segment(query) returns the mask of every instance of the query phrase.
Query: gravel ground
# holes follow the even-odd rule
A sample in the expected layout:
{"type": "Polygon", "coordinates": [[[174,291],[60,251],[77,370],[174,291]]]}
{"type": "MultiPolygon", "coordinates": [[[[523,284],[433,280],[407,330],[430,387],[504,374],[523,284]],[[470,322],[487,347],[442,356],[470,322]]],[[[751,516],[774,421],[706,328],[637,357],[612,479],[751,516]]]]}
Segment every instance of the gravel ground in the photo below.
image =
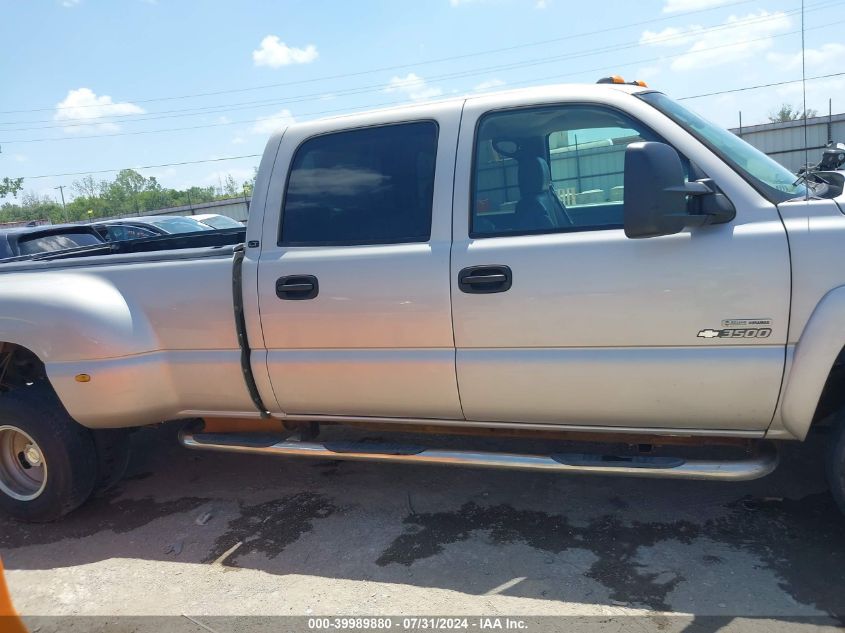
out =
{"type": "Polygon", "coordinates": [[[27,526],[0,519],[0,549],[15,602],[32,630],[142,630],[141,621],[122,616],[174,616],[157,624],[156,630],[249,630],[214,616],[363,615],[570,616],[570,627],[624,630],[636,622],[645,630],[805,630],[845,624],[845,523],[825,489],[818,440],[786,448],[780,468],[766,479],[741,484],[584,477],[457,468],[294,460],[187,451],[176,444],[172,427],[137,433],[129,475],[119,487],[55,524],[27,526]],[[54,616],[97,616],[58,619],[54,616]]]}

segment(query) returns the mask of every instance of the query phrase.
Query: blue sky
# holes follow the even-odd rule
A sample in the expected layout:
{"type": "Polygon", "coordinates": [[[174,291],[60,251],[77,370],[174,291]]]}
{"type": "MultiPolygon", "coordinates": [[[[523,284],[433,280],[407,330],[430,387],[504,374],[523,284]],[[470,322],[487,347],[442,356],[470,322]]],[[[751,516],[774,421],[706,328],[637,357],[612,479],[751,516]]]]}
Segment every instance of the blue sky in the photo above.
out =
{"type": "MultiPolygon", "coordinates": [[[[288,122],[383,105],[534,84],[595,81],[600,76],[616,73],[642,80],[676,98],[800,78],[800,2],[772,0],[607,0],[600,4],[559,0],[355,0],[217,1],[163,0],[0,0],[3,51],[0,55],[0,176],[32,176],[101,170],[259,154],[271,130],[288,122]]],[[[806,0],[807,76],[842,72],[841,60],[845,58],[843,0],[806,0]]],[[[801,105],[801,85],[796,84],[689,100],[684,103],[727,127],[735,126],[741,109],[744,124],[760,123],[783,102],[801,105]]],[[[240,181],[251,175],[257,157],[142,170],[167,186],[216,185],[228,172],[240,181]]],[[[830,97],[834,112],[845,112],[845,76],[807,83],[808,106],[826,114],[830,97]]],[[[69,185],[80,176],[26,178],[26,190],[56,196],[57,185],[69,185]]]]}

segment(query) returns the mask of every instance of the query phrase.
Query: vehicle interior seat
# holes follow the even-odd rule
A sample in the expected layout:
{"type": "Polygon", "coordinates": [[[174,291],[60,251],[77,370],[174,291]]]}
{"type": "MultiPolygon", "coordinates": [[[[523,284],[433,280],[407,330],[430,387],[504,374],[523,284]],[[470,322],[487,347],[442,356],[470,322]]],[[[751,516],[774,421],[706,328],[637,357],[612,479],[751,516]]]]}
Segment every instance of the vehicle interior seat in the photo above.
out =
{"type": "Polygon", "coordinates": [[[517,230],[540,230],[551,229],[572,225],[561,202],[555,194],[551,186],[551,175],[549,165],[543,157],[537,156],[524,156],[519,160],[518,171],[518,185],[520,193],[520,198],[515,210],[517,230]]]}

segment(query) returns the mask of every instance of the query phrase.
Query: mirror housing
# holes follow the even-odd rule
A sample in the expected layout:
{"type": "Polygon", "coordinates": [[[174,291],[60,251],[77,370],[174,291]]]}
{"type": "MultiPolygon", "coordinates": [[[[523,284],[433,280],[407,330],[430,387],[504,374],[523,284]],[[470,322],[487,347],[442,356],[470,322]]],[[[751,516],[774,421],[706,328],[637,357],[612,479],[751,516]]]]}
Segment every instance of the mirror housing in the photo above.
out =
{"type": "Polygon", "coordinates": [[[688,227],[729,222],[735,217],[735,208],[723,194],[717,193],[711,179],[686,182],[682,164],[678,153],[669,145],[657,142],[636,142],[629,144],[625,152],[624,169],[624,231],[628,238],[643,238],[676,234],[688,227]],[[693,197],[693,205],[688,204],[688,197],[693,197]],[[694,206],[695,213],[690,213],[690,206],[694,206]]]}

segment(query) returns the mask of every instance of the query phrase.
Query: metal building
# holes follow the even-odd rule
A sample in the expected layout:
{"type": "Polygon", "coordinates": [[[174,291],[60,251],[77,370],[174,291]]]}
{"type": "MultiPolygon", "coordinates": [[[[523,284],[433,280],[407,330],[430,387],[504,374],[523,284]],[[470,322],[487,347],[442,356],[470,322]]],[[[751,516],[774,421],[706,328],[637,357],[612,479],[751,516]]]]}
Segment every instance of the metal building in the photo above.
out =
{"type": "MultiPolygon", "coordinates": [[[[773,158],[794,173],[805,164],[804,137],[804,120],[772,123],[736,128],[729,130],[773,158]]],[[[830,140],[837,142],[845,142],[845,113],[828,116],[815,117],[807,119],[807,154],[810,163],[815,164],[820,160],[822,151],[830,140]]]]}
{"type": "Polygon", "coordinates": [[[142,215],[173,215],[186,216],[211,213],[227,216],[239,221],[243,221],[247,220],[249,214],[248,210],[249,198],[241,196],[227,199],[166,208],[143,212],[142,215]]]}

